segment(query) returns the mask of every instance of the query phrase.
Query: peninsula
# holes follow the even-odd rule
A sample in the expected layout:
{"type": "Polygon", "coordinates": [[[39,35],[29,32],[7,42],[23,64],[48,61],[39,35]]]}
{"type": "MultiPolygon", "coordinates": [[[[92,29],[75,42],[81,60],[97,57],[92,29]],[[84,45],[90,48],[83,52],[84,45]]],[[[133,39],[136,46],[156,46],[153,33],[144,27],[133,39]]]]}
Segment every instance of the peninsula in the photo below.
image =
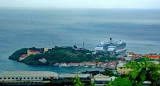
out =
{"type": "Polygon", "coordinates": [[[103,62],[113,60],[117,60],[117,58],[113,56],[107,55],[103,53],[100,53],[96,54],[95,52],[87,50],[88,49],[81,48],[77,48],[77,46],[56,46],[53,48],[34,48],[36,47],[28,48],[23,48],[14,52],[10,57],[9,55],[9,59],[15,60],[19,62],[23,62],[29,65],[55,65],[59,63],[72,63],[69,65],[80,65],[76,63],[78,63],[82,62],[86,61],[85,62],[89,61],[96,64],[98,62],[103,62]]]}

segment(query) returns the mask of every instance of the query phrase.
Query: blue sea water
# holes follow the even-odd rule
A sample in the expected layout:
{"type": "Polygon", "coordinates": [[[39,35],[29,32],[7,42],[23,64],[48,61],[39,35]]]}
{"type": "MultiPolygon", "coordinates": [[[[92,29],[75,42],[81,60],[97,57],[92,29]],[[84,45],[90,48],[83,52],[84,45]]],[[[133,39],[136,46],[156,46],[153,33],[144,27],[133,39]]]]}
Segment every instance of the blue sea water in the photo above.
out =
{"type": "MultiPolygon", "coordinates": [[[[39,71],[37,70],[44,71],[52,71],[60,73],[68,72],[75,72],[77,69],[75,68],[63,68],[40,66],[31,66],[21,63],[16,62],[11,60],[8,60],[8,56],[12,54],[15,51],[21,48],[38,47],[42,48],[43,47],[66,46],[71,46],[75,44],[79,47],[82,47],[83,41],[85,44],[85,48],[90,50],[94,50],[94,47],[102,41],[109,40],[112,36],[113,40],[124,40],[127,44],[127,51],[133,52],[138,54],[155,53],[160,54],[160,10],[147,10],[125,9],[0,9],[0,72],[7,71],[26,70],[39,71]]],[[[93,70],[90,68],[77,68],[80,70],[93,70]]]]}

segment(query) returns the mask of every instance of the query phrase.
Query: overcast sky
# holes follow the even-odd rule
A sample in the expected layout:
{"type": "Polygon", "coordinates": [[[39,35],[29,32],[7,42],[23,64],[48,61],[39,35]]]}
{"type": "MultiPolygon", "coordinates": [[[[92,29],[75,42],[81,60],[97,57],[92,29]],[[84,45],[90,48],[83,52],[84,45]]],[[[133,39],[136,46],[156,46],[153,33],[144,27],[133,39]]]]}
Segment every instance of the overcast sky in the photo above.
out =
{"type": "Polygon", "coordinates": [[[0,0],[0,8],[14,8],[12,7],[19,8],[127,8],[144,9],[160,9],[160,0],[0,0]]]}

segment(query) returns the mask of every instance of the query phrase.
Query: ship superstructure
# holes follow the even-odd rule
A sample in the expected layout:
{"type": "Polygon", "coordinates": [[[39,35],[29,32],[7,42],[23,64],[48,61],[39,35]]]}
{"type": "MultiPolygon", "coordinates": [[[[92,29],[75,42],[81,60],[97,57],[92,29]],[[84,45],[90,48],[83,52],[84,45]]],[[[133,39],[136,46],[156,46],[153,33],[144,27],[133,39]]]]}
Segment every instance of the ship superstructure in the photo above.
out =
{"type": "Polygon", "coordinates": [[[109,41],[101,42],[101,44],[97,45],[95,48],[96,53],[104,53],[113,54],[117,54],[124,55],[126,52],[126,43],[121,40],[114,42],[111,37],[109,41]]]}

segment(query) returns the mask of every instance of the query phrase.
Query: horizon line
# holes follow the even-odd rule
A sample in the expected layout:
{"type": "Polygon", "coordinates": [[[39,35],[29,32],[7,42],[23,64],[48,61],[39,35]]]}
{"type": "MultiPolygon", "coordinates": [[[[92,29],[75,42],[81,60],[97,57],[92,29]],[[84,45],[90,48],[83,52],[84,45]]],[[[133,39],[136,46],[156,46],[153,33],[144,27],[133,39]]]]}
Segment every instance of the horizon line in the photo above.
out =
{"type": "Polygon", "coordinates": [[[24,8],[20,7],[22,8],[18,7],[0,7],[0,9],[112,9],[119,10],[124,9],[128,10],[126,9],[135,10],[160,10],[160,8],[86,8],[76,7],[74,8],[70,7],[64,8],[66,7],[33,7],[35,8],[23,7],[24,8]]]}

